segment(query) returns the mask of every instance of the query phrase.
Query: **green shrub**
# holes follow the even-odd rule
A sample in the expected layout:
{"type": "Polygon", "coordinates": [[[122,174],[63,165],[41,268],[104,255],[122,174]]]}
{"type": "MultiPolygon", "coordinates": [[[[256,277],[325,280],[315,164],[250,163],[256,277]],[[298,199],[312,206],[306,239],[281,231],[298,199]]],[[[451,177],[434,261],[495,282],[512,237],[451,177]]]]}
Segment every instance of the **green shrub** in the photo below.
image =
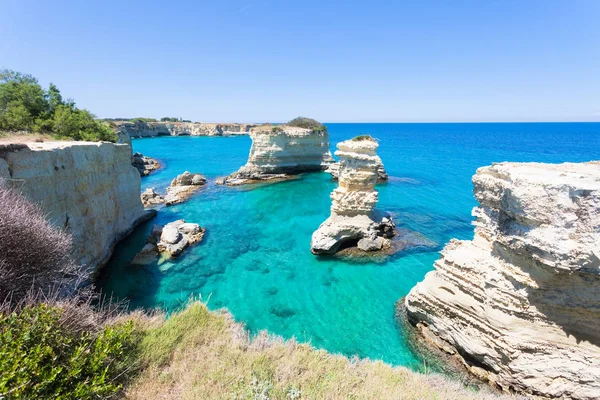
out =
{"type": "Polygon", "coordinates": [[[328,129],[324,125],[317,121],[313,119],[302,117],[298,117],[286,123],[287,126],[297,127],[314,130],[315,131],[325,131],[328,129]]]}
{"type": "Polygon", "coordinates": [[[152,122],[156,122],[158,121],[154,118],[138,117],[130,120],[131,122],[136,123],[152,122]]]}
{"type": "Polygon", "coordinates": [[[371,136],[369,135],[360,135],[350,139],[353,141],[363,141],[368,140],[372,141],[376,140],[371,136]]]}
{"type": "Polygon", "coordinates": [[[77,140],[102,141],[116,141],[117,137],[113,131],[95,118],[89,111],[77,108],[72,100],[64,100],[57,87],[51,83],[46,91],[42,88],[35,77],[30,75],[8,70],[0,70],[0,130],[10,132],[28,132],[51,133],[59,137],[65,137],[77,140]]]}
{"type": "Polygon", "coordinates": [[[96,334],[86,331],[77,331],[64,326],[61,322],[61,308],[41,304],[27,306],[11,313],[0,314],[0,398],[44,398],[69,399],[106,398],[115,394],[121,389],[123,380],[135,359],[134,349],[136,341],[132,322],[105,327],[96,334]]]}

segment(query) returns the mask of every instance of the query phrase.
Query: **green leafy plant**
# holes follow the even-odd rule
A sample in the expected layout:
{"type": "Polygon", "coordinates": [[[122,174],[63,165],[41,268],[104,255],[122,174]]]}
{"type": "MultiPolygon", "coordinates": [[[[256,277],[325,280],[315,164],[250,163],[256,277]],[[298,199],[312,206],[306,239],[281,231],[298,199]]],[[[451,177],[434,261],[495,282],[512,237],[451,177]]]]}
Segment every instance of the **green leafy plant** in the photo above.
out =
{"type": "Polygon", "coordinates": [[[372,141],[376,140],[371,136],[369,135],[360,135],[350,139],[353,141],[363,141],[368,140],[372,141]]]}
{"type": "Polygon", "coordinates": [[[46,133],[51,133],[60,138],[70,138],[76,140],[103,141],[116,141],[117,137],[115,132],[100,121],[96,120],[94,115],[84,109],[77,108],[74,101],[68,99],[64,100],[58,88],[52,82],[47,90],[43,89],[36,78],[30,75],[8,70],[0,70],[0,131],[29,133],[33,132],[46,133]]]}
{"type": "Polygon", "coordinates": [[[285,125],[294,127],[298,127],[308,129],[310,129],[314,131],[321,132],[327,131],[327,128],[321,123],[313,119],[308,118],[304,117],[298,117],[286,123],[285,125]]]}
{"type": "Polygon", "coordinates": [[[59,307],[40,304],[26,306],[20,310],[9,313],[0,314],[0,390],[0,398],[46,398],[63,399],[108,398],[121,390],[123,379],[134,361],[135,336],[133,322],[106,326],[96,333],[70,329],[61,322],[61,311],[59,307]]]}

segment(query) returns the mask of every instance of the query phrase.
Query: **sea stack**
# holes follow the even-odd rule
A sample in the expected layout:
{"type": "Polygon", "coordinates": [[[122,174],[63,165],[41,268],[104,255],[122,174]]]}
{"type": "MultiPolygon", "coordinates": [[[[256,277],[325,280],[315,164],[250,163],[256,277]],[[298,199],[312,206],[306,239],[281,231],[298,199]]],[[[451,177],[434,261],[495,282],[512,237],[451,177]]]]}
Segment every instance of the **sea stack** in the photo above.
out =
{"type": "Polygon", "coordinates": [[[329,147],[329,139],[327,129],[324,125],[314,120],[300,117],[293,120],[284,125],[265,125],[257,127],[251,129],[250,134],[252,145],[247,163],[236,172],[228,176],[221,182],[230,185],[236,185],[271,180],[283,180],[288,179],[299,173],[324,170],[334,162],[329,147]]]}
{"type": "Polygon", "coordinates": [[[335,155],[340,158],[339,177],[339,186],[331,194],[332,203],[330,217],[314,232],[311,242],[311,251],[315,254],[332,254],[338,251],[342,247],[356,247],[363,251],[375,251],[390,247],[390,239],[395,233],[394,225],[390,217],[378,219],[375,215],[374,209],[378,199],[378,193],[374,188],[378,178],[377,167],[383,163],[376,153],[378,144],[372,137],[365,135],[339,143],[335,155]]]}
{"type": "Polygon", "coordinates": [[[575,164],[503,163],[479,169],[473,179],[475,196],[480,205],[473,210],[475,230],[474,240],[452,240],[444,249],[432,272],[406,296],[405,305],[409,321],[419,329],[429,341],[450,353],[457,353],[470,371],[502,388],[554,398],[598,399],[600,395],[600,162],[575,164]]]}

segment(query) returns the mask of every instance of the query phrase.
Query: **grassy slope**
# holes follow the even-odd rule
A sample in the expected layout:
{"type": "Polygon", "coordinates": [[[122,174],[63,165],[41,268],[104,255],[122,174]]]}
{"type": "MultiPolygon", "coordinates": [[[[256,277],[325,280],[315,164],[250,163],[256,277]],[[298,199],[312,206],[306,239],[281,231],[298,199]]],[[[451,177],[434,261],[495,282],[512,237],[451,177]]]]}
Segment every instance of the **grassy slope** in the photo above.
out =
{"type": "Polygon", "coordinates": [[[139,317],[135,318],[139,329],[143,332],[141,347],[144,369],[126,389],[126,398],[133,399],[300,399],[495,399],[499,396],[494,393],[473,392],[439,375],[422,375],[401,367],[394,368],[381,362],[352,360],[314,349],[307,345],[270,337],[265,333],[251,340],[242,325],[234,322],[229,314],[211,312],[201,302],[194,302],[184,311],[165,320],[161,315],[151,319],[139,317]]]}

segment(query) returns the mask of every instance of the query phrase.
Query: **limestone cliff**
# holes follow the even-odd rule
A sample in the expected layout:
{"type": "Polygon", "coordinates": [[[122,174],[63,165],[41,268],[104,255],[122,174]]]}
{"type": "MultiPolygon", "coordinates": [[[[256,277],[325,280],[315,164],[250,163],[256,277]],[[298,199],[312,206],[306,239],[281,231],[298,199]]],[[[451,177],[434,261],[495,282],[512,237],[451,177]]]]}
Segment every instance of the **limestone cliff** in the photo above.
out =
{"type": "Polygon", "coordinates": [[[250,183],[254,181],[277,179],[285,179],[292,175],[304,172],[325,170],[333,161],[329,148],[329,137],[326,129],[310,129],[283,125],[275,127],[271,126],[262,126],[251,129],[250,135],[252,144],[247,163],[239,170],[226,178],[224,183],[235,185],[235,184],[250,183]]]}
{"type": "Polygon", "coordinates": [[[316,254],[323,253],[334,253],[343,245],[356,243],[359,249],[366,251],[380,250],[390,245],[389,237],[394,236],[394,227],[391,219],[376,220],[374,209],[378,199],[378,195],[374,188],[378,178],[377,171],[381,161],[376,152],[378,145],[376,141],[369,137],[362,140],[353,139],[339,143],[335,155],[340,158],[339,175],[339,186],[331,194],[332,203],[331,208],[331,215],[313,234],[311,242],[311,251],[316,254]]]}
{"type": "Polygon", "coordinates": [[[436,344],[450,353],[457,351],[471,371],[506,389],[510,388],[549,397],[562,397],[591,400],[600,398],[600,162],[576,164],[501,163],[479,169],[473,179],[475,196],[480,205],[472,211],[476,218],[474,239],[469,241],[452,240],[445,248],[435,267],[406,297],[405,305],[409,320],[436,344]]]}
{"type": "Polygon", "coordinates": [[[138,121],[134,122],[126,121],[115,121],[118,132],[131,138],[151,137],[162,136],[218,136],[234,134],[247,134],[251,128],[257,126],[250,124],[231,124],[209,123],[175,122],[146,122],[138,121]]]}
{"type": "Polygon", "coordinates": [[[81,142],[47,142],[13,145],[0,145],[0,176],[8,179],[10,185],[19,189],[27,197],[42,206],[52,224],[67,231],[73,238],[73,258],[93,273],[99,265],[107,261],[116,242],[133,229],[136,224],[148,216],[142,206],[140,199],[140,188],[141,178],[136,168],[131,165],[131,148],[125,144],[81,142]]]}
{"type": "MultiPolygon", "coordinates": [[[[377,167],[377,183],[388,182],[389,176],[384,167],[382,161],[377,167]]],[[[330,165],[324,172],[331,174],[333,180],[339,180],[339,172],[340,164],[341,163],[337,162],[330,165]]]]}

